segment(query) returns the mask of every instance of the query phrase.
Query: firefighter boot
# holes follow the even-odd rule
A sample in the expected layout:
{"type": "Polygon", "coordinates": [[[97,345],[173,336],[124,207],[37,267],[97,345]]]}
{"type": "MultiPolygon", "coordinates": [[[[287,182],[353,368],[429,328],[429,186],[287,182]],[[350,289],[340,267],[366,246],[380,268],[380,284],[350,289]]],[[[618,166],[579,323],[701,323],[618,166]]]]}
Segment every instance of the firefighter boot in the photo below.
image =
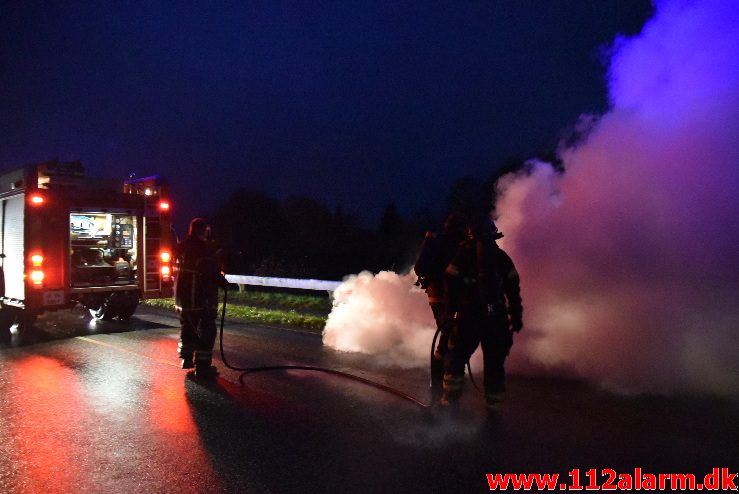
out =
{"type": "Polygon", "coordinates": [[[458,407],[460,397],[462,393],[464,381],[464,376],[457,376],[446,372],[443,377],[443,393],[441,398],[438,403],[439,406],[443,408],[454,408],[458,407]]]}
{"type": "Polygon", "coordinates": [[[504,398],[504,392],[485,392],[486,407],[488,412],[488,416],[493,419],[499,418],[502,415],[504,398]]]}
{"type": "Polygon", "coordinates": [[[194,376],[197,378],[210,379],[214,379],[218,376],[218,371],[216,367],[212,365],[212,351],[196,351],[194,365],[195,363],[195,371],[194,376]]]}
{"type": "Polygon", "coordinates": [[[181,364],[181,369],[192,369],[195,367],[193,359],[193,350],[187,345],[180,341],[178,345],[178,356],[182,359],[181,364]]]}
{"type": "Polygon", "coordinates": [[[211,365],[209,361],[207,364],[203,363],[196,362],[195,363],[195,370],[194,375],[196,378],[211,379],[215,379],[219,373],[216,366],[211,365]]]}

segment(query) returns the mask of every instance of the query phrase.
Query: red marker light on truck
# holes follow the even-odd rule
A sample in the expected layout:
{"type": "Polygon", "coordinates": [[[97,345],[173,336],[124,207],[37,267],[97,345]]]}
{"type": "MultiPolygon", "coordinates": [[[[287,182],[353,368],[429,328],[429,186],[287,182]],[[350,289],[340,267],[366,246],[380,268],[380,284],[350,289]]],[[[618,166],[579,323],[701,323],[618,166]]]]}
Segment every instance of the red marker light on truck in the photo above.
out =
{"type": "Polygon", "coordinates": [[[28,260],[33,268],[28,275],[34,288],[40,288],[43,286],[44,276],[45,278],[44,272],[42,269],[44,259],[43,254],[37,251],[29,256],[28,260]]]}
{"type": "Polygon", "coordinates": [[[170,204],[168,201],[164,201],[164,200],[159,202],[159,209],[162,211],[169,211],[170,209],[170,204]]]}
{"type": "Polygon", "coordinates": [[[170,281],[171,276],[172,272],[169,264],[171,261],[171,252],[163,249],[160,253],[160,259],[162,264],[160,270],[162,281],[166,282],[170,281]]]}
{"type": "Polygon", "coordinates": [[[30,274],[30,278],[34,287],[39,287],[43,284],[44,276],[44,272],[40,270],[33,270],[30,274]]]}
{"type": "Polygon", "coordinates": [[[30,202],[34,205],[39,205],[44,204],[45,200],[43,196],[39,194],[32,194],[30,197],[30,202]]]}

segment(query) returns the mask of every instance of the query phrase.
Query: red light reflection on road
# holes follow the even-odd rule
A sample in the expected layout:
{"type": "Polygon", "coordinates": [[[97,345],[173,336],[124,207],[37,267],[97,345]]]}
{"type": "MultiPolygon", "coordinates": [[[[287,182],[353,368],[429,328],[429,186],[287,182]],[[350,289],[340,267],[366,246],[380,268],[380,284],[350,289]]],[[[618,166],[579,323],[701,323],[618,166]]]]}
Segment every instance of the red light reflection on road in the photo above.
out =
{"type": "MultiPolygon", "coordinates": [[[[152,437],[157,441],[157,448],[165,450],[175,455],[178,459],[178,468],[183,468],[185,475],[196,474],[208,479],[213,492],[219,492],[223,491],[219,477],[212,463],[211,457],[203,444],[198,426],[195,421],[192,408],[186,397],[185,372],[181,371],[182,375],[174,378],[171,372],[159,373],[151,377],[153,381],[148,388],[150,394],[146,397],[150,427],[154,429],[152,437]]],[[[172,353],[172,346],[168,345],[167,349],[172,353]]]]}
{"type": "Polygon", "coordinates": [[[105,366],[76,354],[71,361],[36,355],[16,359],[4,367],[5,379],[0,380],[0,438],[3,442],[0,451],[5,455],[0,462],[8,476],[0,479],[0,485],[12,486],[12,492],[19,494],[86,492],[136,491],[144,486],[152,493],[174,488],[187,492],[193,479],[208,479],[208,486],[219,492],[223,491],[218,473],[203,442],[186,394],[184,375],[157,362],[140,357],[109,361],[105,366]]]}
{"type": "MultiPolygon", "coordinates": [[[[170,432],[192,434],[197,433],[197,426],[194,421],[190,407],[186,399],[186,393],[184,381],[186,374],[184,370],[180,379],[173,379],[171,374],[167,372],[166,376],[159,374],[152,376],[153,380],[148,398],[151,422],[156,428],[170,432]]],[[[149,354],[157,356],[157,360],[163,363],[179,364],[179,359],[176,358],[176,349],[171,340],[160,339],[148,343],[149,354]],[[165,356],[171,356],[171,361],[167,360],[165,356]]]]}
{"type": "Polygon", "coordinates": [[[73,370],[60,364],[57,360],[41,356],[31,356],[4,367],[4,372],[12,373],[12,386],[5,395],[8,405],[9,416],[3,418],[2,422],[12,446],[7,450],[11,452],[14,469],[18,477],[16,482],[21,492],[76,492],[87,490],[84,475],[79,469],[77,459],[86,454],[72,438],[79,427],[81,410],[79,408],[81,400],[79,384],[73,370]]]}
{"type": "MultiPolygon", "coordinates": [[[[152,448],[165,453],[159,456],[159,464],[154,468],[175,469],[182,472],[182,480],[194,475],[209,478],[211,486],[220,486],[219,480],[209,454],[203,445],[199,428],[195,421],[185,386],[186,373],[179,369],[179,361],[176,357],[176,345],[169,339],[148,340],[146,347],[133,351],[110,344],[87,339],[91,343],[105,346],[134,356],[134,360],[125,359],[117,360],[118,366],[109,361],[96,372],[111,372],[120,379],[105,378],[109,383],[127,381],[122,388],[128,397],[135,397],[134,402],[123,407],[122,413],[130,414],[132,422],[129,427],[139,431],[138,439],[145,440],[147,448],[152,448]],[[176,466],[168,464],[171,457],[177,460],[176,466]]],[[[126,396],[121,396],[119,401],[125,401],[126,396]]],[[[115,397],[115,392],[106,398],[115,397]]]]}
{"type": "Polygon", "coordinates": [[[177,382],[155,383],[148,398],[150,405],[150,416],[151,422],[155,427],[164,431],[197,436],[197,426],[194,421],[190,407],[185,397],[184,374],[182,379],[177,382]]]}

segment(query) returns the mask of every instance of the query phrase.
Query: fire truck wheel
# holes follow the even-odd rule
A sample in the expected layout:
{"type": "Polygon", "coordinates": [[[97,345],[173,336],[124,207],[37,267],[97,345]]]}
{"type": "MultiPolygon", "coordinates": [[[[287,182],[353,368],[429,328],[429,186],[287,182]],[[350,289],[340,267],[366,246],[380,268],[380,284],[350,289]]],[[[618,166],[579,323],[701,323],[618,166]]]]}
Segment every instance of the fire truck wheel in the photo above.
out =
{"type": "Polygon", "coordinates": [[[10,327],[12,326],[15,321],[15,314],[12,310],[5,308],[0,309],[0,341],[10,341],[11,337],[10,327]]]}
{"type": "Polygon", "coordinates": [[[123,320],[127,320],[133,315],[136,310],[139,303],[138,297],[134,298],[127,299],[125,303],[120,307],[117,314],[119,319],[123,320]]]}
{"type": "Polygon", "coordinates": [[[139,305],[139,293],[127,293],[124,295],[120,296],[117,302],[118,314],[118,319],[125,321],[129,319],[133,314],[136,310],[139,305]]]}
{"type": "Polygon", "coordinates": [[[33,326],[37,318],[37,314],[29,313],[23,310],[18,312],[16,320],[17,324],[17,329],[20,334],[33,326]]]}
{"type": "Polygon", "coordinates": [[[89,312],[93,318],[100,319],[107,321],[112,320],[117,314],[117,309],[110,304],[109,300],[105,300],[99,307],[95,308],[89,308],[89,312]]]}

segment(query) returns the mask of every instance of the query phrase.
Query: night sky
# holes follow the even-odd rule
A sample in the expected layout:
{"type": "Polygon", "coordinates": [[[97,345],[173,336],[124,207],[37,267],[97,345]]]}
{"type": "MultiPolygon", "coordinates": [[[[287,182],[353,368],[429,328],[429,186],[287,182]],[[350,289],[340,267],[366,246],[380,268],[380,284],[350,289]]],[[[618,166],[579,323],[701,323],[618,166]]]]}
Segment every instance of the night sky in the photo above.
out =
{"type": "Polygon", "coordinates": [[[375,225],[385,204],[395,201],[404,217],[443,203],[453,180],[468,175],[487,177],[506,157],[528,157],[554,148],[563,129],[572,125],[581,113],[602,112],[608,106],[603,51],[618,33],[637,34],[654,8],[644,0],[425,2],[68,2],[51,3],[2,0],[0,4],[0,164],[2,168],[50,159],[81,160],[90,174],[125,177],[133,169],[141,176],[159,172],[171,182],[178,222],[214,208],[224,196],[239,186],[260,189],[278,198],[306,194],[353,214],[368,225],[375,225]]]}

